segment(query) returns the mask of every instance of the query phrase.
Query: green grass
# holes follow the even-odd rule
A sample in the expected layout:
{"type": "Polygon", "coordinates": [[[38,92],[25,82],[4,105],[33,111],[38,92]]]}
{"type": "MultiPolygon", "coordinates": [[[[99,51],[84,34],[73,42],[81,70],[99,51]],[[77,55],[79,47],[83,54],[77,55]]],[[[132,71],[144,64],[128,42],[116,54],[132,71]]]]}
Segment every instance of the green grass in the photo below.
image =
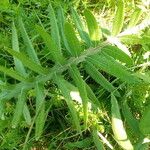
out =
{"type": "Polygon", "coordinates": [[[101,1],[85,1],[75,0],[67,1],[59,0],[61,1],[54,0],[50,2],[46,0],[41,1],[35,0],[31,2],[27,0],[21,1],[13,1],[3,0],[0,4],[0,99],[0,149],[4,150],[21,149],[26,150],[31,149],[68,150],[72,149],[95,150],[112,149],[119,150],[124,149],[145,150],[149,150],[150,130],[149,118],[150,110],[150,73],[149,68],[150,64],[149,51],[150,46],[149,42],[150,38],[149,21],[149,7],[138,1],[132,1],[132,2],[120,0],[116,4],[113,0],[101,1]],[[137,29],[135,34],[131,34],[133,29],[137,29]],[[142,143],[147,139],[148,143],[142,143]],[[147,20],[147,24],[142,24],[147,20]]]}

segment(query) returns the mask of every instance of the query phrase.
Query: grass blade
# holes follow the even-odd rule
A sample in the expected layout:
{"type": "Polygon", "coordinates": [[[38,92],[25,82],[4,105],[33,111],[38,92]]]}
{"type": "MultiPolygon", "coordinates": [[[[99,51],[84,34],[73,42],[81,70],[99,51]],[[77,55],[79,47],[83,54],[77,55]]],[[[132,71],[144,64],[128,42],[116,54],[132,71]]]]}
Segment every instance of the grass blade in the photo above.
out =
{"type": "Polygon", "coordinates": [[[72,100],[70,94],[68,87],[67,89],[68,84],[67,86],[65,81],[64,83],[64,79],[61,77],[57,75],[55,75],[55,81],[58,86],[60,89],[63,95],[68,106],[71,113],[72,118],[73,120],[73,124],[75,125],[78,132],[81,132],[80,122],[75,108],[72,100]]]}
{"type": "Polygon", "coordinates": [[[83,50],[82,49],[79,41],[77,37],[76,36],[75,32],[72,25],[70,23],[66,22],[64,25],[64,32],[69,46],[69,50],[68,50],[71,54],[71,55],[76,57],[80,55],[80,54],[83,50]]]}
{"type": "Polygon", "coordinates": [[[35,50],[29,37],[27,33],[23,22],[21,17],[18,17],[18,21],[20,29],[21,34],[25,45],[26,45],[28,56],[34,61],[39,64],[40,64],[40,63],[35,50]]]}
{"type": "MultiPolygon", "coordinates": [[[[98,71],[92,63],[88,62],[86,62],[85,67],[86,70],[89,75],[99,84],[108,91],[111,92],[115,91],[116,89],[102,74],[98,71]]],[[[117,91],[114,93],[118,96],[120,96],[119,92],[117,91]]]]}
{"type": "Polygon", "coordinates": [[[114,19],[112,31],[112,35],[115,36],[121,32],[123,25],[124,19],[124,15],[125,17],[124,12],[125,7],[124,4],[124,0],[118,0],[117,4],[117,8],[114,19]]]}
{"type": "Polygon", "coordinates": [[[86,9],[84,12],[84,14],[86,21],[90,36],[91,40],[94,41],[98,41],[102,38],[102,34],[97,22],[94,16],[90,11],[86,9]]]}
{"type": "Polygon", "coordinates": [[[24,89],[22,89],[20,95],[18,97],[18,101],[17,101],[15,110],[12,122],[12,127],[15,128],[16,128],[20,121],[21,117],[23,113],[23,109],[25,104],[26,98],[27,93],[26,92],[24,89]]]}
{"type": "Polygon", "coordinates": [[[123,149],[133,150],[134,149],[130,141],[127,136],[125,129],[123,125],[123,122],[121,118],[119,107],[117,100],[113,94],[111,94],[111,103],[112,107],[111,105],[112,122],[112,128],[114,135],[115,139],[118,143],[123,149]]]}

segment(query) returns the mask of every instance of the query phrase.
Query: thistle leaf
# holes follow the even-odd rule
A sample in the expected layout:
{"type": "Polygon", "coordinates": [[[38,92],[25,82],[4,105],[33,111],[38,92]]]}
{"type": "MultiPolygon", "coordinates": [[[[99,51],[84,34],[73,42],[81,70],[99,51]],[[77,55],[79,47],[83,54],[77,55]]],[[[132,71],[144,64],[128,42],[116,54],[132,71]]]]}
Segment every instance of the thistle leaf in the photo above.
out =
{"type": "Polygon", "coordinates": [[[57,21],[54,10],[51,4],[49,4],[49,14],[51,29],[51,36],[53,40],[53,42],[54,40],[56,44],[57,42],[57,45],[59,53],[63,53],[61,51],[61,46],[60,39],[59,30],[58,26],[57,21]]]}
{"type": "Polygon", "coordinates": [[[76,36],[75,32],[71,24],[66,22],[64,25],[64,31],[69,47],[69,51],[71,54],[71,55],[76,57],[80,55],[80,54],[83,50],[82,51],[81,45],[77,37],[76,36]]]}
{"type": "Polygon", "coordinates": [[[9,68],[9,69],[5,67],[0,65],[0,71],[9,76],[17,80],[22,81],[27,81],[26,78],[25,78],[19,74],[17,73],[19,72],[17,72],[11,68],[9,68]]]}
{"type": "Polygon", "coordinates": [[[47,70],[32,60],[24,54],[13,50],[11,49],[6,48],[8,49],[6,49],[7,51],[8,52],[12,55],[19,59],[25,66],[34,71],[37,73],[42,74],[47,74],[48,73],[47,70]]]}
{"type": "Polygon", "coordinates": [[[124,18],[125,14],[124,16],[124,11],[125,7],[124,4],[124,0],[118,0],[117,4],[117,8],[114,19],[113,23],[112,34],[114,36],[115,36],[121,32],[123,26],[124,18]]]}
{"type": "Polygon", "coordinates": [[[133,150],[134,149],[133,146],[127,136],[127,134],[123,125],[123,122],[121,118],[119,107],[117,100],[113,94],[111,94],[111,103],[112,107],[111,105],[112,122],[112,128],[114,135],[115,139],[118,143],[123,149],[133,150]]]}
{"type": "Polygon", "coordinates": [[[23,113],[23,109],[25,104],[26,98],[27,93],[26,92],[23,88],[19,96],[18,97],[18,101],[17,101],[15,110],[12,122],[12,126],[13,128],[17,127],[18,123],[19,124],[21,117],[23,113]]]}
{"type": "Polygon", "coordinates": [[[78,69],[75,65],[72,65],[69,70],[72,78],[74,81],[79,90],[81,98],[82,98],[83,107],[84,117],[85,128],[87,127],[88,115],[88,100],[89,102],[86,89],[86,85],[84,81],[81,77],[80,73],[78,69]]]}
{"type": "Polygon", "coordinates": [[[90,11],[86,9],[84,12],[84,14],[88,28],[91,40],[94,41],[98,41],[102,38],[102,34],[98,24],[94,16],[90,11]]]}
{"type": "Polygon", "coordinates": [[[72,8],[71,11],[73,19],[74,22],[77,28],[79,33],[82,40],[86,42],[84,43],[86,43],[88,47],[91,46],[91,41],[88,34],[86,32],[82,23],[81,19],[79,15],[76,11],[76,10],[72,8]]]}
{"type": "Polygon", "coordinates": [[[20,29],[21,34],[25,45],[26,45],[28,56],[34,61],[39,64],[40,64],[40,62],[38,58],[35,50],[29,37],[27,33],[23,22],[21,17],[18,17],[18,21],[20,29]]]}
{"type": "MultiPolygon", "coordinates": [[[[94,66],[94,65],[87,61],[85,64],[85,68],[88,74],[99,84],[108,91],[111,92],[115,91],[117,89],[108,81],[107,80],[94,66]]],[[[120,96],[119,92],[117,91],[114,93],[118,96],[120,96]]]]}
{"type": "Polygon", "coordinates": [[[45,106],[45,98],[44,89],[44,85],[42,84],[36,83],[36,89],[35,87],[36,97],[36,114],[37,116],[35,122],[35,137],[37,141],[40,137],[42,135],[45,122],[46,117],[45,106]]]}
{"type": "Polygon", "coordinates": [[[135,26],[138,22],[142,14],[142,10],[140,8],[136,8],[132,15],[127,28],[131,28],[135,26]]]}
{"type": "Polygon", "coordinates": [[[68,106],[71,113],[71,114],[73,121],[73,125],[74,123],[78,132],[81,132],[80,122],[75,108],[73,102],[71,98],[70,93],[67,87],[68,86],[64,80],[61,76],[55,75],[55,81],[58,86],[60,89],[63,95],[68,106]]]}
{"type": "Polygon", "coordinates": [[[104,47],[102,50],[107,54],[115,59],[116,59],[124,63],[125,63],[130,66],[133,65],[133,60],[125,53],[121,50],[115,46],[113,46],[109,45],[109,46],[104,47]]]}
{"type": "Polygon", "coordinates": [[[37,25],[36,24],[36,29],[37,31],[43,39],[47,47],[48,47],[50,52],[52,56],[54,61],[61,64],[62,62],[63,64],[64,59],[62,54],[60,50],[59,49],[58,44],[57,46],[56,41],[53,40],[51,36],[47,33],[45,29],[37,25]]]}
{"type": "MultiPolygon", "coordinates": [[[[12,24],[12,49],[18,52],[19,52],[19,48],[18,37],[16,28],[14,22],[12,24]]],[[[14,62],[16,70],[22,75],[25,76],[27,75],[24,67],[21,61],[19,60],[15,57],[12,58],[14,58],[14,62]]]]}
{"type": "Polygon", "coordinates": [[[138,78],[130,73],[131,72],[127,71],[127,68],[119,63],[111,57],[105,53],[103,52],[102,52],[98,55],[94,55],[86,59],[90,62],[99,68],[106,72],[111,74],[112,75],[117,77],[124,81],[126,81],[126,82],[131,84],[135,84],[140,82],[139,78],[138,78]]]}

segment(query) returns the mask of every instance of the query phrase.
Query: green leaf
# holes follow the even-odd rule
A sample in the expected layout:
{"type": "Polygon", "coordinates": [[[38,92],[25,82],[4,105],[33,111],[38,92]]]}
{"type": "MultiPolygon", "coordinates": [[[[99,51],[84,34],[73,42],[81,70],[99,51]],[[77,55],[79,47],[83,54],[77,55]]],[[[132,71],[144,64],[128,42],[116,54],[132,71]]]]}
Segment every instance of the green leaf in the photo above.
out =
{"type": "Polygon", "coordinates": [[[60,89],[63,95],[68,106],[71,113],[72,118],[73,120],[73,124],[75,125],[78,132],[81,132],[80,122],[78,116],[77,112],[74,106],[72,99],[70,95],[69,89],[67,88],[68,86],[64,80],[61,76],[55,75],[55,79],[54,77],[56,83],[60,89]]]}
{"type": "MultiPolygon", "coordinates": [[[[117,89],[101,74],[95,67],[94,65],[93,67],[93,64],[87,61],[85,64],[85,68],[88,74],[99,84],[108,91],[111,92],[115,91],[117,89]]],[[[118,96],[120,96],[119,92],[117,91],[114,93],[118,96]]]]}
{"type": "Polygon", "coordinates": [[[142,10],[140,8],[136,8],[132,15],[127,28],[131,28],[135,26],[138,22],[142,14],[142,10]]]}
{"type": "Polygon", "coordinates": [[[85,42],[89,48],[91,45],[91,41],[88,34],[86,32],[83,25],[80,17],[78,13],[77,13],[75,9],[71,8],[71,12],[72,14],[73,20],[77,28],[79,33],[82,40],[85,41],[85,42]]]}
{"type": "Polygon", "coordinates": [[[45,29],[37,25],[36,24],[36,29],[37,31],[43,39],[47,47],[48,47],[51,54],[55,62],[60,63],[60,64],[63,63],[64,59],[64,58],[60,50],[59,49],[58,44],[57,46],[56,41],[53,40],[51,36],[47,33],[45,29]]]}
{"type": "MultiPolygon", "coordinates": [[[[0,118],[1,120],[5,120],[4,112],[5,108],[5,105],[3,104],[5,104],[3,99],[1,99],[0,102],[0,118]]],[[[1,95],[2,93],[3,92],[0,93],[1,95]]]]}
{"type": "Polygon", "coordinates": [[[124,63],[125,63],[130,66],[133,65],[133,60],[125,53],[121,50],[115,46],[108,45],[110,46],[105,46],[102,50],[107,54],[115,59],[116,59],[124,63]]]}
{"type": "Polygon", "coordinates": [[[120,38],[121,42],[123,42],[123,43],[132,45],[136,44],[140,44],[142,39],[143,38],[137,35],[126,35],[121,37],[120,38]]]}
{"type": "Polygon", "coordinates": [[[78,69],[75,65],[72,65],[69,70],[70,73],[72,78],[74,81],[79,90],[81,98],[82,98],[83,108],[84,118],[85,128],[87,127],[88,115],[88,100],[89,100],[87,95],[86,86],[86,85],[80,74],[79,70],[78,69]]]}
{"type": "Polygon", "coordinates": [[[129,107],[127,103],[128,102],[124,102],[121,108],[122,108],[122,111],[125,118],[127,122],[127,123],[132,131],[135,132],[133,133],[139,137],[141,136],[141,134],[139,128],[139,124],[137,120],[136,120],[134,116],[133,118],[132,112],[131,112],[129,107]]]}
{"type": "Polygon", "coordinates": [[[22,89],[20,95],[18,97],[18,101],[17,101],[15,110],[12,122],[12,126],[13,128],[17,127],[18,123],[19,124],[21,117],[23,113],[23,109],[25,104],[26,98],[27,93],[26,92],[24,89],[22,89]]]}
{"type": "Polygon", "coordinates": [[[57,17],[59,29],[62,41],[63,41],[62,44],[64,44],[65,47],[68,51],[69,49],[69,45],[68,45],[64,31],[64,26],[65,18],[63,9],[60,5],[59,8],[57,10],[57,17]]]}
{"type": "Polygon", "coordinates": [[[86,84],[86,88],[88,96],[88,97],[93,104],[100,109],[101,109],[102,106],[101,105],[99,101],[92,90],[89,85],[85,83],[86,84]]]}
{"type": "Polygon", "coordinates": [[[25,104],[23,110],[23,115],[25,120],[28,125],[31,125],[31,121],[32,121],[29,109],[26,103],[25,104]]]}
{"type": "Polygon", "coordinates": [[[147,106],[145,110],[141,119],[140,120],[140,124],[139,125],[141,132],[145,135],[149,135],[150,133],[150,118],[149,120],[150,116],[150,105],[148,106],[147,106]]]}
{"type": "Polygon", "coordinates": [[[13,50],[11,49],[6,48],[7,52],[8,52],[12,55],[19,59],[25,66],[34,71],[37,73],[42,74],[47,74],[48,73],[47,69],[44,68],[32,60],[24,54],[13,50]]]}
{"type": "Polygon", "coordinates": [[[45,106],[45,99],[44,86],[41,82],[41,85],[40,83],[36,83],[35,91],[36,93],[36,114],[37,116],[35,122],[35,139],[38,140],[39,140],[39,139],[41,136],[42,135],[45,122],[46,117],[45,106]]]}
{"type": "Polygon", "coordinates": [[[26,45],[28,56],[34,61],[39,64],[40,64],[39,60],[37,56],[37,54],[35,50],[29,37],[27,33],[23,22],[21,17],[18,17],[18,21],[21,34],[25,45],[26,45]]]}
{"type": "Polygon", "coordinates": [[[51,29],[51,36],[53,40],[53,42],[54,40],[57,45],[59,53],[61,53],[61,47],[60,38],[58,26],[57,21],[54,10],[51,4],[49,4],[49,14],[51,29]]]}
{"type": "Polygon", "coordinates": [[[104,150],[104,147],[102,143],[99,138],[98,133],[97,135],[98,132],[96,128],[97,127],[93,127],[92,134],[94,143],[95,143],[97,150],[104,150]]]}
{"type": "Polygon", "coordinates": [[[71,54],[71,55],[76,57],[80,55],[80,54],[83,50],[82,49],[79,41],[77,37],[76,36],[75,32],[72,25],[70,23],[66,22],[64,25],[64,31],[69,47],[69,51],[71,54]]]}
{"type": "Polygon", "coordinates": [[[113,24],[112,31],[112,35],[115,36],[121,32],[123,26],[124,18],[125,14],[124,13],[125,6],[124,5],[124,0],[118,0],[117,3],[117,10],[116,10],[114,19],[113,24]]]}
{"type": "Polygon", "coordinates": [[[100,29],[98,24],[94,16],[90,11],[86,9],[84,12],[84,14],[86,21],[90,36],[91,40],[94,41],[99,41],[102,37],[101,29],[100,29]]]}
{"type": "Polygon", "coordinates": [[[99,68],[108,73],[121,79],[122,80],[127,82],[128,83],[133,84],[138,83],[140,82],[139,78],[138,78],[130,73],[131,72],[127,71],[127,68],[119,63],[111,57],[105,53],[103,52],[102,52],[98,55],[94,55],[86,59],[90,62],[99,68]]]}
{"type": "Polygon", "coordinates": [[[114,135],[115,139],[118,143],[123,149],[133,150],[133,147],[130,141],[127,136],[127,134],[123,125],[123,122],[121,118],[120,110],[117,100],[113,94],[111,94],[111,106],[112,122],[112,128],[114,135]]]}
{"type": "MultiPolygon", "coordinates": [[[[19,48],[18,37],[16,28],[14,22],[12,24],[12,49],[18,52],[19,52],[19,48]]],[[[16,70],[21,74],[21,75],[26,76],[26,72],[24,67],[20,60],[19,61],[16,57],[12,57],[14,58],[14,62],[16,70]]]]}
{"type": "Polygon", "coordinates": [[[5,67],[0,65],[0,71],[9,76],[17,80],[22,81],[27,81],[24,77],[19,74],[17,74],[19,73],[15,71],[11,68],[9,68],[9,69],[5,67]]]}
{"type": "Polygon", "coordinates": [[[77,148],[82,149],[83,149],[87,148],[91,146],[92,142],[91,138],[86,138],[84,139],[79,141],[73,142],[69,142],[65,144],[65,148],[69,150],[72,149],[76,149],[74,148],[79,149],[77,148]]]}

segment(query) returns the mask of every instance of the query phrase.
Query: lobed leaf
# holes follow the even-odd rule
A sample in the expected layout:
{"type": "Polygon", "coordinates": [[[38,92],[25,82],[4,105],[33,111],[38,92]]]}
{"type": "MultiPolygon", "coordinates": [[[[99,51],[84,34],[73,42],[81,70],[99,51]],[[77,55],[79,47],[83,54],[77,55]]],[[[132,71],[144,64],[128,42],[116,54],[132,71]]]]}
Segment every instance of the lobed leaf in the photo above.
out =
{"type": "Polygon", "coordinates": [[[45,29],[37,25],[36,24],[36,29],[37,31],[43,39],[47,47],[48,47],[51,54],[55,62],[60,63],[60,64],[63,63],[64,59],[64,58],[60,50],[59,49],[58,44],[57,46],[56,41],[53,40],[51,36],[47,33],[45,29]]]}
{"type": "Polygon", "coordinates": [[[101,29],[100,29],[98,24],[94,16],[90,11],[86,9],[84,12],[84,14],[86,21],[87,25],[91,40],[94,41],[99,41],[102,37],[101,29]]]}
{"type": "Polygon", "coordinates": [[[139,128],[140,126],[140,131],[145,135],[149,135],[150,133],[150,123],[149,119],[150,113],[150,105],[148,105],[145,110],[141,119],[140,118],[139,128]]]}
{"type": "Polygon", "coordinates": [[[59,53],[63,53],[61,51],[61,44],[60,39],[59,30],[58,26],[57,21],[54,10],[51,4],[49,4],[49,14],[51,29],[51,35],[52,39],[57,45],[59,53]]]}
{"type": "Polygon", "coordinates": [[[72,99],[70,95],[69,89],[67,88],[68,86],[64,80],[61,76],[55,75],[55,79],[54,77],[56,83],[60,89],[63,95],[68,106],[71,113],[72,118],[73,120],[73,124],[75,125],[78,132],[81,132],[80,122],[78,117],[77,112],[74,106],[72,99]]]}
{"type": "Polygon", "coordinates": [[[17,73],[19,72],[17,72],[11,68],[7,68],[3,66],[0,65],[0,71],[9,76],[17,80],[22,81],[27,81],[26,78],[25,78],[19,74],[17,73]]]}
{"type": "Polygon", "coordinates": [[[104,150],[104,147],[102,143],[99,138],[97,129],[94,127],[93,126],[92,134],[94,143],[95,143],[97,150],[104,150]]]}
{"type": "Polygon", "coordinates": [[[77,28],[81,38],[87,45],[89,48],[91,45],[91,41],[88,34],[86,32],[82,23],[81,19],[79,15],[75,9],[71,8],[72,17],[75,24],[77,28]]]}
{"type": "Polygon", "coordinates": [[[82,99],[83,108],[84,118],[85,128],[87,127],[88,115],[88,97],[86,89],[86,85],[80,74],[79,70],[78,69],[75,65],[72,65],[69,70],[70,73],[72,78],[74,81],[79,90],[80,95],[82,99]]]}
{"type": "Polygon", "coordinates": [[[18,101],[17,101],[15,110],[12,122],[12,127],[15,128],[16,128],[20,121],[21,117],[23,113],[23,109],[25,104],[27,93],[24,89],[22,89],[20,95],[18,97],[18,101]]]}
{"type": "Polygon", "coordinates": [[[69,49],[69,45],[68,45],[64,31],[64,25],[65,19],[64,12],[61,6],[59,6],[59,8],[57,10],[57,15],[58,25],[61,37],[62,41],[63,41],[62,44],[64,44],[65,47],[68,51],[69,49]]]}
{"type": "Polygon", "coordinates": [[[117,5],[117,10],[116,10],[114,19],[112,29],[112,35],[115,36],[121,32],[123,26],[124,18],[125,14],[124,13],[125,6],[124,5],[124,0],[118,0],[117,5]]]}
{"type": "Polygon", "coordinates": [[[23,115],[25,120],[28,125],[31,125],[32,120],[29,109],[26,103],[25,104],[23,110],[23,115]]]}
{"type": "MultiPolygon", "coordinates": [[[[16,28],[14,22],[12,24],[12,49],[18,52],[19,52],[19,48],[18,37],[16,28]]],[[[14,58],[14,62],[16,70],[21,74],[21,75],[26,76],[26,72],[24,67],[21,61],[15,57],[12,58],[14,58]]]]}
{"type": "Polygon", "coordinates": [[[127,123],[132,131],[133,131],[136,136],[137,134],[140,138],[141,134],[139,128],[139,124],[137,120],[136,120],[132,114],[132,112],[131,112],[129,107],[127,103],[128,102],[124,102],[121,108],[122,108],[122,111],[125,118],[127,122],[127,123]]]}
{"type": "Polygon", "coordinates": [[[71,54],[71,55],[76,57],[80,55],[80,54],[83,50],[82,49],[79,41],[77,37],[76,36],[75,32],[72,25],[70,23],[66,22],[64,25],[64,31],[66,38],[67,41],[69,46],[69,50],[68,50],[71,54]]]}
{"type": "Polygon", "coordinates": [[[131,17],[127,28],[131,28],[135,26],[138,22],[142,14],[142,10],[140,8],[136,8],[131,17]]]}
{"type": "Polygon", "coordinates": [[[121,50],[115,46],[107,45],[109,46],[105,46],[102,50],[107,54],[115,59],[116,59],[124,63],[125,63],[130,66],[133,65],[133,60],[125,53],[121,50]]]}
{"type": "Polygon", "coordinates": [[[111,94],[111,106],[112,122],[112,128],[114,135],[115,139],[118,143],[123,149],[133,150],[134,149],[133,146],[127,136],[127,134],[123,125],[123,122],[121,118],[119,107],[117,100],[113,94],[111,94]]]}
{"type": "Polygon", "coordinates": [[[135,76],[130,73],[132,72],[127,71],[127,68],[116,61],[111,57],[105,53],[103,52],[102,52],[98,55],[94,55],[90,57],[87,58],[87,60],[99,68],[106,72],[111,74],[112,75],[117,77],[124,81],[126,81],[128,83],[133,84],[138,83],[140,82],[139,78],[138,78],[135,76]]]}
{"type": "Polygon", "coordinates": [[[35,122],[35,139],[38,140],[39,140],[39,139],[41,136],[42,135],[45,122],[46,117],[45,106],[45,99],[44,86],[41,82],[41,85],[40,83],[36,83],[35,91],[36,95],[36,114],[37,116],[35,122]]]}
{"type": "Polygon", "coordinates": [[[25,45],[26,45],[28,56],[34,61],[39,64],[40,64],[40,62],[37,56],[37,54],[35,50],[29,37],[27,33],[23,22],[21,17],[18,17],[18,21],[21,34],[25,45]]]}
{"type": "Polygon", "coordinates": [[[34,71],[37,73],[42,74],[47,74],[47,72],[48,74],[47,69],[44,68],[32,60],[24,54],[13,50],[7,48],[6,51],[7,49],[7,53],[8,52],[12,55],[19,59],[20,61],[21,59],[21,61],[25,66],[34,71]]]}
{"type": "MultiPolygon", "coordinates": [[[[111,92],[115,91],[117,89],[108,81],[107,80],[95,67],[93,64],[87,61],[85,64],[85,69],[90,76],[99,84],[108,91],[111,92]]],[[[114,93],[118,96],[120,96],[119,92],[117,91],[114,93]]]]}

